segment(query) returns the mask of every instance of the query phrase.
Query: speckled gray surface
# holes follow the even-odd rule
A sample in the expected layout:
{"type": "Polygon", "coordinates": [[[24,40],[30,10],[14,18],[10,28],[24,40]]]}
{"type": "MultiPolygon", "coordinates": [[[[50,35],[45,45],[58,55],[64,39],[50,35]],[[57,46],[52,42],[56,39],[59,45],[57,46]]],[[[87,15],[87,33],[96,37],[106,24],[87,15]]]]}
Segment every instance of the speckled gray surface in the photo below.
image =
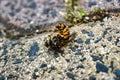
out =
{"type": "Polygon", "coordinates": [[[77,34],[73,42],[70,42],[67,46],[63,47],[64,51],[61,53],[52,51],[48,51],[48,50],[49,49],[44,46],[44,40],[51,32],[42,33],[42,34],[35,36],[31,38],[12,41],[4,39],[4,38],[0,40],[0,79],[13,80],[54,80],[104,80],[119,80],[120,78],[120,18],[115,17],[111,17],[113,18],[109,18],[107,21],[101,22],[93,22],[72,27],[70,30],[71,34],[74,32],[78,33],[77,34]]]}
{"type": "MultiPolygon", "coordinates": [[[[35,25],[45,24],[54,23],[58,21],[63,21],[64,19],[62,18],[64,18],[62,14],[66,11],[66,8],[64,3],[63,0],[0,0],[0,17],[4,18],[8,17],[7,18],[8,23],[12,23],[18,27],[23,28],[21,29],[26,29],[34,27],[35,25]],[[30,26],[33,25],[34,25],[34,26],[30,26]]],[[[84,8],[84,10],[89,11],[91,10],[91,7],[101,7],[102,9],[109,8],[120,8],[120,1],[118,0],[98,0],[100,1],[96,0],[78,0],[78,1],[80,8],[84,8]]],[[[16,28],[15,26],[14,28],[16,28]]]]}
{"type": "Polygon", "coordinates": [[[40,25],[38,24],[48,23],[52,23],[58,21],[63,20],[63,18],[60,13],[65,11],[65,9],[64,4],[62,0],[49,0],[51,1],[47,0],[2,0],[0,3],[0,12],[1,16],[3,16],[4,18],[4,16],[8,17],[9,22],[19,26],[20,27],[25,29],[30,28],[30,25],[33,24],[40,25]]]}
{"type": "Polygon", "coordinates": [[[81,7],[85,9],[83,10],[90,11],[91,11],[91,7],[97,8],[98,7],[103,8],[101,9],[114,8],[120,8],[120,0],[78,0],[79,2],[79,4],[78,4],[81,9],[81,7]]]}
{"type": "MultiPolygon", "coordinates": [[[[70,29],[71,34],[75,32],[77,34],[74,40],[67,45],[63,47],[63,52],[59,53],[60,52],[49,51],[47,47],[44,46],[45,41],[44,40],[48,35],[54,33],[52,32],[47,32],[32,36],[31,38],[23,38],[16,40],[10,40],[0,36],[0,80],[120,80],[120,18],[118,17],[111,17],[113,18],[106,19],[102,22],[93,22],[72,27],[70,29]]],[[[26,29],[30,27],[29,25],[32,24],[39,25],[42,21],[43,23],[45,22],[49,23],[49,21],[53,21],[62,20],[63,17],[59,14],[65,10],[64,5],[61,0],[50,0],[52,1],[44,0],[0,0],[0,15],[2,12],[2,17],[8,16],[9,21],[17,25],[21,25],[17,27],[25,28],[26,29]],[[60,4],[57,3],[62,3],[60,4]]],[[[108,4],[113,2],[116,6],[119,6],[119,0],[100,0],[99,2],[103,1],[104,2],[108,1],[109,3],[108,4]]],[[[89,4],[83,5],[85,6],[97,4],[99,4],[94,2],[98,0],[90,0],[90,1],[89,4]]],[[[0,29],[3,29],[4,26],[3,26],[0,21],[0,29]]],[[[88,2],[88,0],[84,1],[88,2]]]]}

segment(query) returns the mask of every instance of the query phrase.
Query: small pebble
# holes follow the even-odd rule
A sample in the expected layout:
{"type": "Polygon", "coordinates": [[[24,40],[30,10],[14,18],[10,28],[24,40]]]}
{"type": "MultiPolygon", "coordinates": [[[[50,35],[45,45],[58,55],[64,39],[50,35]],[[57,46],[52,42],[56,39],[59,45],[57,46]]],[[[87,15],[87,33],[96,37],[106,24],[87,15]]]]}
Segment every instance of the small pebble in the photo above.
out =
{"type": "Polygon", "coordinates": [[[47,8],[43,9],[43,14],[48,14],[50,10],[50,8],[47,8]]]}
{"type": "Polygon", "coordinates": [[[20,69],[18,66],[14,69],[17,71],[20,69]]]}
{"type": "Polygon", "coordinates": [[[79,51],[75,52],[75,55],[79,55],[83,54],[79,51]]]}
{"type": "Polygon", "coordinates": [[[100,26],[104,26],[104,23],[101,23],[100,26]]]}
{"type": "Polygon", "coordinates": [[[119,46],[120,42],[120,37],[118,37],[115,42],[115,45],[119,46]]]}
{"type": "Polygon", "coordinates": [[[15,6],[13,3],[11,6],[11,10],[14,10],[15,6]]]}
{"type": "Polygon", "coordinates": [[[32,2],[28,7],[32,9],[36,9],[37,6],[35,2],[32,2]]]}
{"type": "Polygon", "coordinates": [[[2,53],[2,55],[6,55],[8,52],[5,48],[2,53]]]}
{"type": "Polygon", "coordinates": [[[30,21],[32,20],[28,19],[28,23],[32,22],[30,21]]]}
{"type": "Polygon", "coordinates": [[[12,58],[15,58],[16,56],[16,54],[12,54],[12,58]]]}
{"type": "Polygon", "coordinates": [[[118,77],[120,77],[120,69],[117,69],[112,72],[118,77]]]}
{"type": "Polygon", "coordinates": [[[58,16],[57,15],[57,14],[56,10],[52,10],[51,13],[52,17],[58,16]]]}
{"type": "Polygon", "coordinates": [[[48,19],[43,19],[42,22],[48,23],[48,19]]]}
{"type": "Polygon", "coordinates": [[[48,67],[47,66],[47,64],[43,64],[45,63],[41,64],[40,68],[48,67]]]}
{"type": "Polygon", "coordinates": [[[13,73],[9,73],[8,77],[7,75],[7,80],[17,80],[18,78],[18,74],[13,73]]]}
{"type": "Polygon", "coordinates": [[[93,61],[95,61],[100,60],[101,62],[102,58],[103,57],[97,56],[91,55],[93,56],[91,56],[93,61]]]}
{"type": "Polygon", "coordinates": [[[16,14],[13,12],[8,13],[12,16],[14,16],[16,14]]]}
{"type": "Polygon", "coordinates": [[[88,7],[91,7],[97,4],[95,1],[89,1],[88,3],[88,7]]]}
{"type": "Polygon", "coordinates": [[[33,24],[34,24],[34,21],[31,21],[28,23],[33,24]]]}
{"type": "Polygon", "coordinates": [[[87,20],[91,19],[90,18],[86,16],[85,19],[87,20]]]}
{"type": "Polygon", "coordinates": [[[35,71],[32,76],[34,78],[32,79],[36,79],[40,76],[36,75],[35,71]]]}
{"type": "Polygon", "coordinates": [[[114,80],[120,80],[120,78],[119,77],[115,77],[114,80]]]}
{"type": "Polygon", "coordinates": [[[56,58],[60,56],[59,55],[58,53],[54,53],[54,57],[56,58]]]}
{"type": "Polygon", "coordinates": [[[108,17],[106,17],[102,20],[104,21],[108,21],[108,17]]]}
{"type": "Polygon", "coordinates": [[[102,45],[104,49],[106,46],[105,44],[102,45]]]}
{"type": "Polygon", "coordinates": [[[0,80],[5,80],[5,77],[1,75],[0,76],[0,80]]]}
{"type": "Polygon", "coordinates": [[[89,26],[94,27],[96,26],[96,23],[92,22],[94,23],[89,24],[89,26]]]}
{"type": "Polygon", "coordinates": [[[93,37],[94,37],[94,34],[91,30],[89,33],[88,31],[88,36],[93,37]]]}
{"type": "Polygon", "coordinates": [[[70,59],[66,59],[67,62],[70,62],[70,59]]]}
{"type": "Polygon", "coordinates": [[[5,56],[4,59],[5,63],[4,64],[5,66],[8,61],[8,56],[5,56]]]}
{"type": "Polygon", "coordinates": [[[108,32],[108,30],[112,29],[110,28],[106,28],[105,31],[104,30],[102,35],[103,39],[108,32]]]}
{"type": "Polygon", "coordinates": [[[104,38],[107,33],[107,30],[103,31],[102,37],[104,38]]]}
{"type": "Polygon", "coordinates": [[[96,65],[97,73],[102,72],[106,72],[107,73],[108,72],[108,68],[103,64],[99,62],[97,62],[96,65]]]}
{"type": "Polygon", "coordinates": [[[38,68],[37,68],[33,70],[35,71],[33,72],[38,72],[38,68]]]}
{"type": "Polygon", "coordinates": [[[84,56],[80,61],[82,62],[86,60],[86,58],[84,56]]]}
{"type": "Polygon", "coordinates": [[[99,43],[97,42],[101,41],[102,38],[98,38],[98,39],[93,42],[95,43],[99,43]]]}
{"type": "Polygon", "coordinates": [[[83,30],[80,31],[84,34],[87,34],[89,32],[87,31],[83,29],[83,30]]]}
{"type": "Polygon", "coordinates": [[[17,12],[17,13],[21,11],[21,8],[17,8],[16,10],[15,8],[15,12],[17,12]]]}
{"type": "Polygon", "coordinates": [[[113,0],[106,0],[107,2],[111,2],[113,0]]]}
{"type": "Polygon", "coordinates": [[[75,68],[70,68],[69,71],[73,71],[74,69],[75,68]]]}
{"type": "Polygon", "coordinates": [[[90,39],[86,39],[85,44],[89,45],[90,43],[90,39]]]}
{"type": "Polygon", "coordinates": [[[82,65],[76,67],[78,68],[76,69],[83,68],[85,67],[82,65]]]}
{"type": "Polygon", "coordinates": [[[70,47],[70,49],[74,52],[78,49],[75,47],[70,47]]]}
{"type": "Polygon", "coordinates": [[[16,61],[12,64],[18,64],[22,62],[22,59],[16,59],[16,61]]]}
{"type": "Polygon", "coordinates": [[[56,70],[56,67],[54,66],[52,66],[50,70],[49,69],[48,73],[51,73],[51,71],[56,70]]]}
{"type": "Polygon", "coordinates": [[[89,77],[89,80],[96,80],[96,77],[92,75],[92,76],[89,77]]]}
{"type": "Polygon", "coordinates": [[[30,13],[32,14],[29,16],[33,17],[38,15],[35,13],[30,13]]]}
{"type": "Polygon", "coordinates": [[[14,46],[20,42],[18,41],[7,41],[9,42],[6,41],[3,45],[4,49],[5,48],[9,46],[14,46]]]}
{"type": "Polygon", "coordinates": [[[87,80],[87,78],[83,78],[82,80],[87,80]]]}
{"type": "Polygon", "coordinates": [[[35,44],[34,42],[30,48],[29,52],[27,53],[30,55],[37,55],[35,54],[39,51],[39,47],[37,42],[35,42],[35,44]]]}
{"type": "Polygon", "coordinates": [[[34,61],[35,60],[37,56],[32,55],[34,56],[30,56],[29,61],[34,61]]]}
{"type": "Polygon", "coordinates": [[[114,67],[114,62],[112,61],[111,60],[109,68],[111,68],[113,71],[114,67]]]}
{"type": "Polygon", "coordinates": [[[79,38],[75,41],[80,44],[84,42],[81,40],[83,39],[79,38]]]}
{"type": "Polygon", "coordinates": [[[71,73],[69,72],[66,73],[67,77],[68,77],[72,79],[74,79],[75,76],[71,73]]]}
{"type": "Polygon", "coordinates": [[[112,39],[112,36],[111,36],[106,39],[109,41],[113,40],[112,39]]]}

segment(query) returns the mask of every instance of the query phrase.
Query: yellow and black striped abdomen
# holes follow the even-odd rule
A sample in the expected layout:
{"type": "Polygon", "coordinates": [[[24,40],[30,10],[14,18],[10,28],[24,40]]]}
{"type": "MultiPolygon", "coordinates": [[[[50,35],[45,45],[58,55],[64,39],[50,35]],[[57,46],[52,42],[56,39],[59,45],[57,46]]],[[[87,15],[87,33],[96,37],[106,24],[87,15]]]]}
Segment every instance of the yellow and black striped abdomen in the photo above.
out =
{"type": "Polygon", "coordinates": [[[70,35],[68,27],[65,27],[64,29],[60,31],[60,33],[64,40],[65,39],[69,39],[69,35],[70,35]]]}
{"type": "Polygon", "coordinates": [[[57,25],[56,23],[56,28],[57,28],[59,32],[58,31],[59,35],[60,36],[62,37],[60,38],[67,40],[65,39],[69,39],[69,34],[70,36],[69,29],[69,28],[63,24],[58,23],[57,25]]]}

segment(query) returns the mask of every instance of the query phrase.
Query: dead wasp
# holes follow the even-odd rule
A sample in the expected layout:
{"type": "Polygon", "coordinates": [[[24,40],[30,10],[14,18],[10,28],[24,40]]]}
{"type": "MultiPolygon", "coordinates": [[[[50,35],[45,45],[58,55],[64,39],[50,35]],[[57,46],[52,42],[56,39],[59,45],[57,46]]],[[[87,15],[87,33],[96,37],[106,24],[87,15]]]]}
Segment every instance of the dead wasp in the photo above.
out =
{"type": "Polygon", "coordinates": [[[56,30],[57,28],[57,33],[56,31],[54,36],[50,35],[47,37],[49,37],[45,42],[45,46],[48,47],[53,48],[51,49],[58,50],[59,49],[66,44],[67,44],[68,40],[69,42],[70,32],[68,26],[65,25],[60,23],[57,23],[55,27],[56,30]]]}

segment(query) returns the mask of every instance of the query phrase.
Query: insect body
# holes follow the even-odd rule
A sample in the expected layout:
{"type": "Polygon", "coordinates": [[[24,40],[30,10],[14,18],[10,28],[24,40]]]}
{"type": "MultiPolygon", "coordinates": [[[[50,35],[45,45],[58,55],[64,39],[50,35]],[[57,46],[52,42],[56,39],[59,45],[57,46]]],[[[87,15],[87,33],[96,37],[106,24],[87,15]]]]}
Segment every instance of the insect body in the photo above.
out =
{"type": "Polygon", "coordinates": [[[69,28],[63,24],[57,23],[55,27],[57,27],[54,29],[57,29],[57,33],[56,31],[54,36],[50,35],[47,37],[50,37],[46,40],[45,45],[47,47],[49,47],[55,50],[58,50],[59,49],[67,43],[69,39],[70,35],[69,28]]]}
{"type": "Polygon", "coordinates": [[[58,23],[57,25],[56,23],[56,27],[58,30],[58,34],[57,35],[59,36],[64,40],[70,39],[69,38],[70,35],[69,28],[63,24],[58,23]]]}

